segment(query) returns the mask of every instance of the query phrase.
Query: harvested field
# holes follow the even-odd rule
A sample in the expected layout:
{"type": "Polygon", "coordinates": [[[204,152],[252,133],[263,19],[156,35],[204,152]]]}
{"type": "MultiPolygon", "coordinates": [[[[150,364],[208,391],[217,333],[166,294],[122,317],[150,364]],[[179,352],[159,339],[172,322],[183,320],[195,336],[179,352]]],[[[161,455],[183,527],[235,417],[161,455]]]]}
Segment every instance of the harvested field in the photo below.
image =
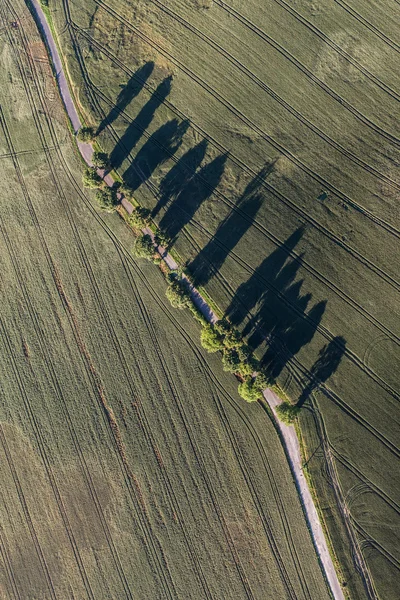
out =
{"type": "Polygon", "coordinates": [[[32,48],[40,48],[38,32],[24,2],[0,2],[0,56],[8,56],[0,75],[0,141],[3,184],[0,194],[0,376],[1,380],[0,425],[0,598],[10,599],[99,599],[230,598],[263,599],[267,596],[293,599],[329,598],[284,452],[272,423],[260,404],[246,405],[238,398],[235,379],[222,371],[219,357],[206,355],[197,342],[200,334],[191,314],[173,312],[165,296],[165,280],[155,265],[135,261],[131,254],[133,235],[116,213],[103,217],[81,186],[81,162],[73,148],[65,120],[61,120],[60,103],[47,62],[35,60],[32,48]]]}
{"type": "Polygon", "coordinates": [[[400,335],[398,313],[400,284],[398,277],[400,224],[398,151],[400,146],[398,45],[399,4],[388,0],[371,2],[258,0],[198,1],[52,0],[50,12],[88,123],[98,126],[100,144],[112,155],[114,166],[135,191],[138,201],[152,209],[156,220],[175,240],[174,247],[200,284],[227,315],[242,328],[267,365],[292,398],[304,405],[300,422],[309,469],[349,594],[354,598],[377,597],[395,600],[400,586],[398,520],[399,505],[398,458],[400,335]]]}

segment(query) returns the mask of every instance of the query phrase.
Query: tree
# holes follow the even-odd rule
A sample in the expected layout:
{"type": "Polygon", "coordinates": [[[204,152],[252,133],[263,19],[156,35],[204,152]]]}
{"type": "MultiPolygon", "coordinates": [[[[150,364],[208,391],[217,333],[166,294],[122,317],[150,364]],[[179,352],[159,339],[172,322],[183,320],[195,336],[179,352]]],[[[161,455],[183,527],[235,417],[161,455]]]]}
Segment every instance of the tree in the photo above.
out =
{"type": "Polygon", "coordinates": [[[183,309],[191,306],[192,302],[191,301],[190,295],[186,286],[182,281],[175,278],[170,283],[166,291],[166,295],[170,302],[173,307],[176,308],[183,309]]]}
{"type": "Polygon", "coordinates": [[[116,210],[116,206],[118,202],[115,190],[112,189],[108,187],[104,189],[99,189],[96,193],[96,199],[101,209],[106,212],[113,212],[116,210]]]}
{"type": "Polygon", "coordinates": [[[224,318],[219,320],[215,323],[215,329],[220,333],[224,335],[225,335],[231,330],[231,326],[228,320],[224,318]]]}
{"type": "Polygon", "coordinates": [[[79,142],[89,143],[93,141],[95,137],[95,133],[93,128],[91,127],[81,127],[77,134],[77,138],[79,142]]]}
{"type": "Polygon", "coordinates": [[[135,257],[144,258],[148,260],[153,260],[155,254],[155,250],[152,239],[150,235],[144,234],[145,235],[140,235],[136,238],[134,246],[132,251],[135,257]]]}
{"type": "Polygon", "coordinates": [[[241,336],[238,330],[236,329],[231,329],[225,334],[224,343],[225,347],[228,348],[232,349],[233,348],[237,348],[242,342],[241,336]]]}
{"type": "Polygon", "coordinates": [[[156,240],[157,245],[167,248],[171,242],[171,238],[165,233],[160,230],[159,229],[155,235],[155,242],[156,240]]]}
{"type": "Polygon", "coordinates": [[[99,151],[94,151],[92,157],[92,161],[95,167],[102,169],[107,169],[109,166],[109,156],[107,153],[99,151]]]}
{"type": "Polygon", "coordinates": [[[149,223],[151,219],[150,218],[150,212],[148,209],[140,207],[135,207],[129,218],[130,224],[137,229],[142,229],[146,227],[149,223]]]}
{"type": "Polygon", "coordinates": [[[238,353],[235,349],[227,349],[225,348],[223,353],[222,362],[224,371],[229,371],[227,372],[235,373],[239,370],[241,363],[238,353]]]}
{"type": "Polygon", "coordinates": [[[261,394],[257,388],[254,384],[254,380],[249,376],[245,381],[238,385],[238,390],[239,394],[245,401],[249,402],[256,402],[261,396],[261,394]]]}
{"type": "Polygon", "coordinates": [[[289,425],[293,423],[297,417],[300,411],[299,407],[288,402],[289,401],[284,401],[276,409],[279,419],[286,424],[289,425]]]}
{"type": "Polygon", "coordinates": [[[102,180],[101,178],[97,173],[96,169],[90,167],[85,169],[82,179],[84,187],[90,188],[95,189],[93,188],[98,188],[102,184],[102,180]]]}
{"type": "Polygon", "coordinates": [[[259,373],[255,378],[248,376],[243,383],[240,384],[238,390],[240,395],[248,402],[254,402],[261,398],[264,391],[268,385],[268,381],[266,377],[263,373],[259,373]]]}
{"type": "Polygon", "coordinates": [[[213,353],[223,349],[223,337],[212,325],[207,323],[202,329],[200,338],[202,346],[209,352],[213,353]]]}

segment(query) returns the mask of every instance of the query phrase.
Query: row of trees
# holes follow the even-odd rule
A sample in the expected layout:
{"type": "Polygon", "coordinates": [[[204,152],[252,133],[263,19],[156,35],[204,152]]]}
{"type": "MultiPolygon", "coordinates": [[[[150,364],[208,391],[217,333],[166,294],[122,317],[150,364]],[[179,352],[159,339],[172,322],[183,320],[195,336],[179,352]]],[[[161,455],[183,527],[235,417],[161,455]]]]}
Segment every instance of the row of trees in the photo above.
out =
{"type": "MultiPolygon", "coordinates": [[[[222,319],[211,325],[195,306],[191,297],[188,279],[183,278],[180,272],[164,272],[168,283],[166,295],[172,306],[179,309],[189,308],[202,326],[200,339],[203,347],[210,353],[220,352],[222,356],[222,364],[225,371],[232,373],[241,379],[238,389],[239,394],[246,402],[254,402],[259,400],[267,386],[272,383],[264,372],[249,346],[244,341],[239,331],[231,325],[227,319],[222,319]]],[[[154,239],[148,234],[141,232],[151,225],[151,214],[149,210],[139,206],[135,206],[128,219],[131,226],[138,232],[132,252],[135,257],[142,258],[160,265],[161,259],[156,247],[161,246],[167,248],[171,240],[158,228],[154,234],[154,239]]],[[[114,211],[118,202],[116,189],[106,186],[97,172],[97,168],[106,169],[110,167],[108,154],[95,150],[92,160],[94,167],[85,169],[83,180],[84,185],[89,188],[97,188],[96,198],[101,209],[110,212],[114,211]]],[[[285,399],[277,409],[280,419],[287,424],[293,423],[300,409],[285,399]]],[[[95,137],[94,130],[84,126],[78,133],[78,140],[85,143],[92,143],[95,137]]],[[[130,201],[136,203],[131,189],[123,184],[119,186],[119,191],[130,201]]]]}

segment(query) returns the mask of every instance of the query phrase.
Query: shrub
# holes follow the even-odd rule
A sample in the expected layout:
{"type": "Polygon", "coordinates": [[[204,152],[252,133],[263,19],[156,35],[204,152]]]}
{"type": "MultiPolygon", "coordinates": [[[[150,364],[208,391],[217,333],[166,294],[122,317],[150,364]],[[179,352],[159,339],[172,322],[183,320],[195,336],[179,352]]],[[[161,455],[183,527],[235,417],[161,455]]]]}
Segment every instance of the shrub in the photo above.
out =
{"type": "Polygon", "coordinates": [[[292,424],[300,412],[300,408],[298,406],[294,405],[287,401],[284,401],[278,406],[276,410],[279,418],[282,422],[288,425],[292,424]]]}
{"type": "Polygon", "coordinates": [[[77,138],[79,142],[89,143],[93,141],[95,137],[95,133],[93,128],[91,127],[81,127],[77,134],[77,138]]]}
{"type": "Polygon", "coordinates": [[[212,353],[219,351],[223,348],[223,336],[211,325],[207,323],[202,329],[200,338],[202,346],[209,352],[212,353]]]}
{"type": "Polygon", "coordinates": [[[94,168],[88,167],[90,168],[86,168],[83,174],[82,180],[85,187],[95,189],[93,188],[98,188],[102,184],[102,180],[101,178],[97,173],[96,169],[94,168]]]}
{"type": "Polygon", "coordinates": [[[107,153],[99,151],[94,151],[94,152],[92,156],[92,161],[95,167],[103,169],[107,169],[109,166],[109,156],[107,153]]]}
{"type": "Polygon", "coordinates": [[[99,189],[96,193],[96,199],[101,209],[106,212],[112,212],[116,210],[116,206],[118,203],[118,201],[115,190],[108,187],[104,189],[99,189]]]}
{"type": "Polygon", "coordinates": [[[166,295],[172,306],[175,308],[183,309],[191,306],[192,302],[187,288],[185,284],[181,281],[175,278],[170,283],[166,291],[166,295]]]}
{"type": "Polygon", "coordinates": [[[155,249],[150,235],[145,234],[137,237],[132,251],[135,257],[144,258],[148,260],[153,260],[155,253],[155,249]]]}
{"type": "Polygon", "coordinates": [[[140,207],[136,207],[133,211],[129,217],[129,221],[131,225],[137,229],[143,229],[149,224],[150,220],[150,212],[148,209],[140,207]]]}

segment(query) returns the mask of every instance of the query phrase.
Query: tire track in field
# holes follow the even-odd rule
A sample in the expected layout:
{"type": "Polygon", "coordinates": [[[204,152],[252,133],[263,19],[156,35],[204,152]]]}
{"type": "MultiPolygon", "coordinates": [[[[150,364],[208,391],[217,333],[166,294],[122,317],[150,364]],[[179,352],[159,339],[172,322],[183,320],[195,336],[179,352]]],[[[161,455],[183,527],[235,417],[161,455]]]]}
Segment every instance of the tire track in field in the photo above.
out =
{"type": "Polygon", "coordinates": [[[400,561],[390,552],[364,529],[355,518],[350,515],[350,519],[355,530],[356,530],[360,537],[364,538],[364,541],[375,549],[399,571],[400,571],[400,561]]]}
{"type": "Polygon", "coordinates": [[[164,4],[158,0],[151,0],[152,4],[156,5],[159,9],[184,27],[215,50],[256,84],[259,88],[263,90],[281,106],[291,113],[295,118],[328,144],[352,162],[356,164],[379,180],[384,181],[389,185],[395,189],[400,190],[400,184],[367,163],[336,141],[323,131],[289,103],[285,100],[241,62],[205,33],[193,25],[177,13],[173,11],[164,4]]]}
{"type": "MultiPolygon", "coordinates": [[[[306,222],[310,224],[331,241],[379,276],[386,282],[397,290],[400,290],[400,283],[354,248],[347,244],[291,200],[280,192],[266,181],[260,178],[259,174],[234,155],[218,142],[198,126],[191,122],[191,127],[203,135],[206,140],[219,151],[228,154],[229,158],[234,164],[253,177],[254,181],[258,183],[278,200],[285,205],[306,222]]],[[[186,115],[174,107],[167,100],[164,104],[173,111],[179,118],[188,119],[186,115]]],[[[114,106],[113,102],[98,89],[94,84],[89,84],[96,89],[96,94],[104,100],[110,106],[114,106]]],[[[129,122],[132,122],[126,112],[121,111],[121,115],[129,122]]],[[[149,140],[150,135],[138,126],[143,135],[149,140]]],[[[167,150],[165,151],[176,164],[177,159],[167,150]]],[[[85,36],[95,45],[95,41],[89,36],[85,36]]],[[[97,101],[96,106],[96,110],[101,111],[97,101]]],[[[125,72],[132,74],[133,72],[126,68],[125,72]]],[[[116,57],[111,55],[111,60],[116,61],[116,57]]],[[[104,48],[102,51],[107,54],[104,48]]],[[[146,181],[142,183],[148,185],[146,181]]],[[[161,147],[163,145],[156,143],[161,147]]],[[[83,35],[83,31],[79,32],[83,35]]],[[[144,85],[148,90],[148,86],[144,85]]],[[[104,115],[104,111],[100,114],[104,115]]]]}
{"type": "Polygon", "coordinates": [[[13,596],[15,599],[22,600],[18,587],[14,573],[12,567],[12,561],[9,556],[1,528],[0,529],[0,555],[3,561],[6,574],[11,585],[13,596]]]}
{"type": "Polygon", "coordinates": [[[38,318],[34,307],[31,301],[29,293],[26,288],[25,281],[18,263],[18,258],[15,252],[8,235],[2,218],[0,218],[0,230],[3,236],[17,280],[24,298],[24,303],[28,310],[29,315],[35,331],[43,362],[46,366],[51,380],[53,389],[63,412],[64,418],[68,426],[77,456],[80,461],[82,471],[95,507],[101,523],[103,527],[103,531],[110,548],[111,554],[113,545],[99,501],[88,468],[78,441],[61,387],[58,381],[57,375],[46,350],[47,343],[44,338],[38,318]]]}
{"type": "MultiPolygon", "coordinates": [[[[8,354],[15,380],[17,382],[24,404],[28,419],[34,433],[38,445],[39,453],[47,474],[48,480],[53,492],[56,504],[62,520],[80,573],[88,596],[94,600],[95,597],[80,554],[67,513],[58,485],[45,449],[46,445],[45,440],[37,420],[22,378],[16,364],[15,354],[12,348],[12,342],[0,315],[0,330],[7,346],[8,354]]],[[[31,366],[31,371],[33,376],[35,375],[31,366]]]]}
{"type": "MultiPolygon", "coordinates": [[[[399,102],[400,99],[400,95],[394,90],[362,65],[328,36],[320,29],[309,21],[299,12],[292,7],[284,0],[272,0],[277,4],[294,17],[297,21],[301,23],[314,34],[345,59],[349,63],[390,96],[399,102]]],[[[223,3],[222,0],[214,0],[214,1],[223,3]]]]}
{"type": "Polygon", "coordinates": [[[243,24],[247,28],[270,45],[287,59],[317,85],[354,115],[360,121],[396,145],[400,145],[400,139],[394,136],[378,125],[371,120],[318,77],[300,61],[293,55],[245,16],[221,0],[213,0],[215,4],[220,7],[243,24]]]}
{"type": "Polygon", "coordinates": [[[400,231],[395,227],[385,220],[376,215],[343,192],[333,184],[320,175],[256,124],[253,120],[248,117],[231,102],[185,65],[148,36],[142,32],[134,25],[124,17],[101,0],[94,0],[94,2],[136,34],[140,39],[152,47],[174,64],[193,81],[202,88],[233,115],[253,131],[279,153],[284,156],[301,171],[315,181],[321,186],[329,191],[342,201],[388,232],[395,237],[400,239],[400,231]]]}
{"type": "Polygon", "coordinates": [[[33,544],[35,548],[51,598],[54,600],[58,598],[57,597],[52,579],[36,532],[34,526],[18,475],[14,464],[12,458],[4,432],[2,424],[0,422],[0,442],[3,448],[8,466],[16,489],[20,505],[32,539],[33,544]]]}
{"type": "Polygon", "coordinates": [[[364,17],[347,3],[343,0],[334,0],[338,5],[355,19],[371,31],[393,49],[397,52],[400,52],[400,45],[393,40],[379,29],[372,24],[369,20],[364,17]]]}
{"type": "MultiPolygon", "coordinates": [[[[31,317],[40,346],[43,359],[49,371],[53,383],[53,387],[62,407],[66,410],[66,403],[53,366],[45,350],[45,343],[42,338],[41,330],[35,310],[32,304],[15,254],[10,240],[2,222],[2,231],[18,281],[31,317]]],[[[69,413],[65,413],[76,451],[80,459],[82,468],[93,502],[95,506],[113,557],[116,562],[116,568],[127,591],[126,579],[119,562],[119,558],[114,545],[91,478],[70,418],[69,413]]],[[[18,164],[18,160],[14,158],[14,164],[17,176],[33,222],[35,224],[50,271],[55,281],[54,266],[31,200],[18,164]]],[[[18,60],[18,65],[22,80],[24,84],[28,100],[32,110],[32,114],[41,140],[46,140],[36,113],[35,105],[29,84],[26,80],[25,68],[20,64],[19,49],[15,45],[9,33],[9,39],[18,60]]],[[[14,153],[12,141],[4,117],[1,113],[1,122],[4,132],[12,153],[14,153]]],[[[50,173],[52,173],[52,166],[46,152],[46,157],[49,165],[50,173]]],[[[13,18],[20,22],[17,14],[12,10],[13,18]]],[[[21,24],[17,31],[21,33],[22,29],[21,24]]],[[[2,10],[3,22],[5,14],[2,10]]],[[[126,597],[131,597],[129,592],[126,597]]]]}
{"type": "Polygon", "coordinates": [[[339,462],[347,469],[352,473],[364,484],[371,490],[375,493],[398,514],[400,514],[400,505],[387,494],[377,485],[374,483],[351,462],[348,458],[344,456],[337,450],[334,447],[330,442],[329,444],[333,457],[339,462]]]}
{"type": "Polygon", "coordinates": [[[372,577],[366,562],[351,520],[349,511],[344,499],[345,498],[337,471],[329,446],[329,440],[324,420],[322,415],[316,402],[311,398],[312,413],[317,435],[320,440],[325,460],[326,476],[333,492],[340,515],[345,526],[352,554],[353,563],[362,580],[367,595],[370,600],[378,600],[378,596],[375,589],[372,577]]]}

